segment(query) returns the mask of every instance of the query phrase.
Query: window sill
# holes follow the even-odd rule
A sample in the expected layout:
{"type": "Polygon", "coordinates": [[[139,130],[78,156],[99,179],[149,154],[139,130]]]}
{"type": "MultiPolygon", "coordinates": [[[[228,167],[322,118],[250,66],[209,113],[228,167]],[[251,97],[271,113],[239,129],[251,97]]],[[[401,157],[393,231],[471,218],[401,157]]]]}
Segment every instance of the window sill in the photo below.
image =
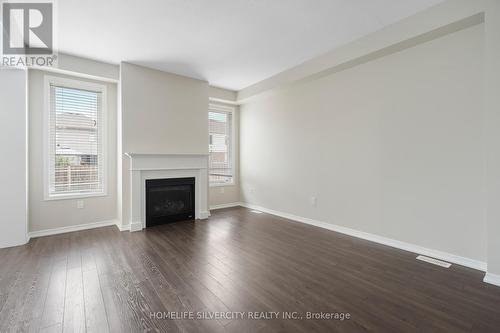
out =
{"type": "Polygon", "coordinates": [[[69,200],[74,199],[81,199],[99,197],[103,197],[107,196],[107,193],[79,193],[75,194],[68,194],[54,195],[50,195],[46,194],[44,200],[45,201],[69,200]]]}
{"type": "Polygon", "coordinates": [[[233,182],[234,183],[226,183],[216,184],[218,183],[214,184],[209,184],[210,189],[212,187],[216,188],[217,187],[228,187],[235,186],[237,185],[233,182]]]}

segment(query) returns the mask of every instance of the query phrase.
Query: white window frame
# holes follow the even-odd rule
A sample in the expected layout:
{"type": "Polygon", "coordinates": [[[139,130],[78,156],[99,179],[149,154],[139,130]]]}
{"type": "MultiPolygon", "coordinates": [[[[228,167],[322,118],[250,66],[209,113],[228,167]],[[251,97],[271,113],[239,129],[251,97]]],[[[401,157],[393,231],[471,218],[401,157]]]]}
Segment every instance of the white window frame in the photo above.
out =
{"type": "MultiPolygon", "coordinates": [[[[232,181],[229,183],[211,183],[209,179],[209,187],[227,187],[236,185],[236,175],[235,173],[236,169],[235,165],[236,159],[235,134],[235,108],[230,106],[223,105],[214,103],[209,103],[208,112],[224,112],[231,113],[231,133],[230,142],[232,150],[231,158],[232,174],[232,181]]],[[[210,180],[210,165],[208,170],[209,176],[210,180]]],[[[210,139],[210,132],[209,134],[209,141],[210,139]]]]}
{"type": "Polygon", "coordinates": [[[44,126],[43,130],[44,152],[44,201],[55,200],[75,199],[108,196],[107,185],[108,176],[107,159],[108,150],[107,141],[107,90],[106,85],[85,81],[46,75],[44,77],[44,126]],[[102,130],[100,134],[100,138],[102,143],[102,149],[103,187],[102,191],[96,192],[81,192],[58,194],[50,194],[50,155],[52,150],[50,146],[49,134],[50,124],[50,85],[57,85],[70,88],[93,91],[101,93],[102,130]]]}

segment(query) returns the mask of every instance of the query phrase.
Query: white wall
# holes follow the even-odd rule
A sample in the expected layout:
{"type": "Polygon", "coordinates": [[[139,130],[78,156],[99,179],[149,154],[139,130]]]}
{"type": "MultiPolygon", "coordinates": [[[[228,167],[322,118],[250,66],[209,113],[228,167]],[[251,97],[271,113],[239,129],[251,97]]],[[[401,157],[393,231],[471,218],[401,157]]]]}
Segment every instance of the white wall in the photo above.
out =
{"type": "Polygon", "coordinates": [[[0,224],[0,248],[24,244],[27,240],[27,208],[26,204],[27,188],[27,172],[26,168],[27,156],[27,107],[26,102],[27,87],[26,72],[22,70],[6,69],[0,68],[0,123],[2,127],[0,134],[0,154],[4,159],[0,168],[0,209],[1,213],[0,224]]]}
{"type": "Polygon", "coordinates": [[[122,62],[121,67],[122,126],[123,152],[148,153],[208,153],[208,122],[207,118],[208,106],[208,82],[193,79],[122,62]]]}
{"type": "Polygon", "coordinates": [[[237,99],[237,92],[235,91],[217,87],[209,86],[209,97],[215,99],[221,100],[222,101],[235,102],[237,99]]]}
{"type": "MultiPolygon", "coordinates": [[[[208,83],[206,82],[122,62],[120,74],[121,82],[121,129],[122,153],[161,153],[166,154],[185,153],[208,154],[208,83]]],[[[128,225],[130,218],[130,206],[129,161],[125,157],[122,161],[122,225],[128,225]]]]}
{"type": "MultiPolygon", "coordinates": [[[[71,74],[78,73],[78,75],[85,76],[88,78],[98,78],[102,80],[117,81],[119,80],[119,73],[120,69],[118,65],[111,64],[80,57],[74,55],[70,55],[62,53],[58,53],[57,66],[57,70],[62,73],[66,73],[71,74]]],[[[44,70],[49,70],[52,68],[44,68],[44,70]]]]}
{"type": "Polygon", "coordinates": [[[256,99],[240,107],[240,163],[242,200],[271,209],[339,225],[481,261],[486,261],[486,225],[484,220],[483,155],[483,24],[475,26],[319,79],[289,87],[264,98],[256,99]],[[316,206],[309,204],[312,196],[318,197],[316,206]]]}
{"type": "Polygon", "coordinates": [[[97,82],[90,80],[37,70],[29,70],[29,131],[30,135],[29,146],[30,155],[29,168],[30,179],[29,188],[29,231],[36,231],[91,223],[96,222],[111,221],[116,219],[117,203],[117,179],[116,174],[117,166],[116,158],[117,98],[116,83],[98,82],[107,85],[107,193],[105,197],[95,197],[82,199],[44,200],[44,184],[43,180],[44,164],[43,134],[44,126],[43,122],[44,102],[44,75],[56,76],[78,80],[97,82]],[[77,200],[84,200],[84,209],[77,209],[77,200]]]}

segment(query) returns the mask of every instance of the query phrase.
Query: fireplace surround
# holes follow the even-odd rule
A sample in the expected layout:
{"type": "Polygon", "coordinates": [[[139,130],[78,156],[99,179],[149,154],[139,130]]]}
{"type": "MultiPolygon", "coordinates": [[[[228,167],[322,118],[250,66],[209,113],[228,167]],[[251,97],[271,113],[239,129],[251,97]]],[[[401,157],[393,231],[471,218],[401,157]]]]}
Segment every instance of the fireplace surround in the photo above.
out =
{"type": "Polygon", "coordinates": [[[137,153],[125,153],[129,160],[129,176],[128,193],[124,194],[129,196],[129,224],[128,229],[131,231],[139,231],[146,227],[146,181],[156,179],[194,178],[194,219],[205,219],[209,217],[208,202],[208,154],[159,154],[137,153]]]}

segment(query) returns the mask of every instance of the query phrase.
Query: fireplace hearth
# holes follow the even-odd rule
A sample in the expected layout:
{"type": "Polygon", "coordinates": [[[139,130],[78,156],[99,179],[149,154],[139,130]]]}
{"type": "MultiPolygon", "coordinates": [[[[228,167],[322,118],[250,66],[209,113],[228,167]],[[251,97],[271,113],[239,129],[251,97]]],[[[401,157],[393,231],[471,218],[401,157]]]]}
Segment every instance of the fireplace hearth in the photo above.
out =
{"type": "Polygon", "coordinates": [[[195,177],[187,178],[146,179],[146,227],[148,227],[178,221],[191,220],[195,218],[195,177]]]}

